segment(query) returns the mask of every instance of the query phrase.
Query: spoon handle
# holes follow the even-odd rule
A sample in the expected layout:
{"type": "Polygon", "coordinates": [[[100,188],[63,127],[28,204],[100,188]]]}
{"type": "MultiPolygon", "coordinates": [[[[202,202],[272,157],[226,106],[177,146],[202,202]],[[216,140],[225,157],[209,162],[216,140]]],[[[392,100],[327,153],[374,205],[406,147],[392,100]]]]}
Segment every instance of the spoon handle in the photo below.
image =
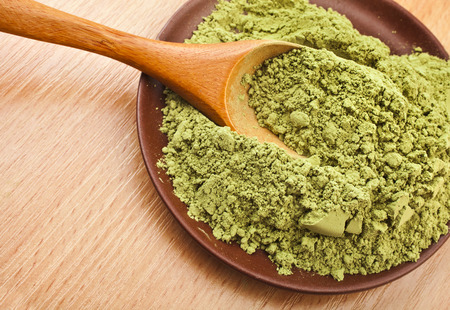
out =
{"type": "Polygon", "coordinates": [[[156,64],[164,65],[158,54],[164,53],[164,46],[174,47],[174,43],[167,44],[157,41],[134,36],[82,18],[63,12],[32,0],[0,0],[0,31],[41,41],[72,47],[106,56],[128,64],[142,70],[146,70],[153,75],[156,64]]]}

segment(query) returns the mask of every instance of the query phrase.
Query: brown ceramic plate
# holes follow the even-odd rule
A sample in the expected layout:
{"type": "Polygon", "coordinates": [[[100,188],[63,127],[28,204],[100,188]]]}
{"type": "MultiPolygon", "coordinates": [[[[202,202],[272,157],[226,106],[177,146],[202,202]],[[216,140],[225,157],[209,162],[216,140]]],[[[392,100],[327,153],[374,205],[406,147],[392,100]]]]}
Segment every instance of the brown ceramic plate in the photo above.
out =
{"type": "MultiPolygon", "coordinates": [[[[164,108],[163,85],[142,74],[139,86],[137,108],[137,122],[139,138],[145,163],[155,186],[164,202],[185,230],[207,250],[225,263],[254,278],[276,286],[306,293],[329,294],[349,293],[373,288],[390,282],[408,273],[418,267],[437,251],[450,235],[443,236],[439,241],[423,252],[419,261],[414,263],[404,263],[388,271],[370,275],[346,275],[344,281],[338,282],[328,276],[321,276],[312,272],[297,270],[290,276],[282,276],[277,273],[275,266],[261,250],[252,255],[248,255],[235,244],[229,245],[214,238],[208,225],[192,220],[187,214],[187,207],[174,195],[171,181],[164,171],[156,167],[156,163],[163,155],[161,150],[167,143],[167,138],[159,131],[162,121],[161,107],[164,108]]],[[[316,0],[312,2],[325,7],[331,7],[347,16],[361,33],[378,37],[388,45],[395,54],[410,53],[413,47],[420,46],[425,51],[442,58],[449,58],[442,46],[427,28],[403,8],[389,0],[339,0],[316,0]]],[[[204,16],[210,15],[217,0],[191,0],[184,5],[170,20],[157,38],[165,41],[182,42],[186,38],[190,37],[204,16]]]]}

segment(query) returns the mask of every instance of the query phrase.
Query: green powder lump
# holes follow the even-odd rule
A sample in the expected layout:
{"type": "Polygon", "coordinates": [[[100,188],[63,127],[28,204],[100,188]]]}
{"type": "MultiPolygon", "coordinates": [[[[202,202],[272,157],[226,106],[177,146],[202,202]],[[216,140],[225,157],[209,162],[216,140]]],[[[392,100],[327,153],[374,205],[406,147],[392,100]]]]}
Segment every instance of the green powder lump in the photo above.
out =
{"type": "Polygon", "coordinates": [[[346,18],[331,10],[326,10],[303,1],[219,0],[216,11],[205,19],[188,43],[211,43],[250,39],[275,39],[299,43],[306,46],[267,61],[258,68],[253,76],[245,76],[245,82],[250,84],[249,103],[254,109],[260,124],[274,132],[289,146],[307,158],[292,158],[275,145],[258,143],[255,139],[239,135],[228,128],[217,126],[175,94],[167,89],[162,130],[168,137],[169,141],[159,166],[164,168],[172,179],[176,195],[186,204],[190,217],[209,224],[215,237],[226,242],[237,242],[249,255],[262,248],[276,265],[280,274],[289,275],[295,267],[343,280],[345,274],[366,274],[380,272],[407,261],[417,261],[421,251],[447,233],[450,216],[450,66],[447,62],[416,50],[411,56],[390,56],[388,47],[375,38],[360,35],[346,18]]]}

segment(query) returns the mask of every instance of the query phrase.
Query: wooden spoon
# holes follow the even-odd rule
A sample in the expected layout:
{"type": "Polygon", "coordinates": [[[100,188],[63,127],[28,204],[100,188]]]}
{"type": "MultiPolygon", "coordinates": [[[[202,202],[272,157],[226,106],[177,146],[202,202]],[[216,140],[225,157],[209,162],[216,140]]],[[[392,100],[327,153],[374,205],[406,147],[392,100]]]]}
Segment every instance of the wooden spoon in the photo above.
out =
{"type": "Polygon", "coordinates": [[[254,73],[254,68],[265,60],[299,47],[298,45],[279,41],[243,41],[214,44],[194,44],[172,43],[148,39],[119,31],[55,9],[31,0],[0,0],[0,31],[38,40],[72,47],[106,56],[131,66],[158,80],[181,96],[218,125],[227,126],[241,134],[257,138],[262,142],[272,142],[285,149],[292,155],[299,156],[280,141],[274,134],[258,125],[254,111],[247,104],[247,89],[241,83],[244,73],[254,73]]]}

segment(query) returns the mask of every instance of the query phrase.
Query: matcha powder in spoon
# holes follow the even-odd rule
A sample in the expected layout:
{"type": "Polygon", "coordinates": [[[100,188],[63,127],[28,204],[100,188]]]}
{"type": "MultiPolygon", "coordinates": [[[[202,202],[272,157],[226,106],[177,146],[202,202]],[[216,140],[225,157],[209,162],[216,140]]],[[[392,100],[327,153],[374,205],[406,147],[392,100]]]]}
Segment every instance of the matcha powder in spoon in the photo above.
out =
{"type": "Polygon", "coordinates": [[[279,136],[288,146],[307,157],[294,159],[272,144],[263,144],[214,124],[171,91],[167,91],[162,131],[167,134],[169,141],[160,164],[172,179],[176,195],[186,204],[190,217],[209,224],[216,238],[225,242],[237,242],[249,255],[262,248],[276,265],[280,274],[291,275],[293,266],[342,280],[345,274],[365,274],[381,272],[404,262],[418,260],[421,251],[447,233],[450,214],[449,154],[450,150],[450,66],[448,62],[417,51],[410,56],[390,56],[388,47],[377,39],[360,35],[346,18],[331,10],[325,10],[303,1],[258,1],[232,0],[219,2],[217,10],[207,17],[187,43],[212,43],[251,39],[275,39],[299,43],[306,46],[267,61],[258,68],[253,76],[247,76],[243,82],[250,84],[249,103],[255,110],[259,123],[279,136]]]}

